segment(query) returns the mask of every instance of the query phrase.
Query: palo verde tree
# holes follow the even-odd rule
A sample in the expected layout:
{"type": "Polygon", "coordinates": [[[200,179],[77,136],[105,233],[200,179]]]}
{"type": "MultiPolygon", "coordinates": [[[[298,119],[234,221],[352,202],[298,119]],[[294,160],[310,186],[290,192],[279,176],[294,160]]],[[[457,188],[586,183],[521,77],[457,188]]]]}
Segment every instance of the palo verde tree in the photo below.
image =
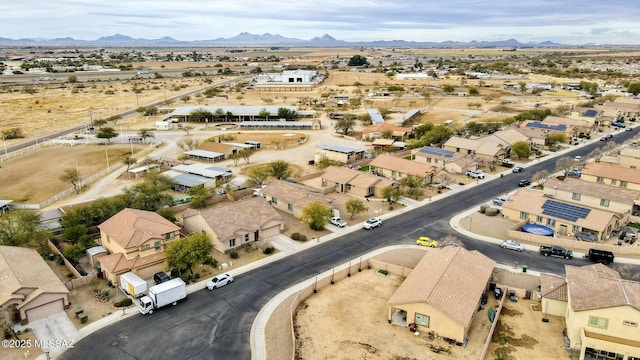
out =
{"type": "Polygon", "coordinates": [[[332,215],[331,210],[325,205],[319,202],[314,201],[309,203],[302,208],[301,220],[310,226],[311,230],[324,230],[325,226],[329,221],[332,215]]]}
{"type": "Polygon", "coordinates": [[[277,160],[270,162],[267,166],[268,172],[269,170],[270,175],[279,180],[284,179],[290,176],[289,164],[283,160],[277,160]]]}
{"type": "Polygon", "coordinates": [[[335,125],[334,127],[336,131],[337,132],[341,132],[345,135],[348,135],[355,126],[356,122],[356,120],[355,122],[356,116],[352,114],[345,114],[343,118],[338,120],[335,125]]]}
{"type": "Polygon", "coordinates": [[[195,233],[186,237],[174,240],[170,242],[165,250],[165,256],[168,267],[172,268],[176,268],[180,270],[187,270],[193,275],[193,268],[208,261],[211,257],[211,252],[215,249],[208,234],[202,233],[195,233]]]}
{"type": "Polygon", "coordinates": [[[512,144],[512,152],[516,154],[518,157],[518,159],[524,158],[528,158],[531,154],[531,148],[529,144],[525,141],[517,141],[512,144]]]}
{"type": "Polygon", "coordinates": [[[151,211],[156,211],[161,208],[172,204],[172,197],[164,192],[172,188],[176,183],[171,179],[163,175],[151,172],[146,174],[144,177],[144,181],[124,190],[124,196],[127,202],[127,206],[132,208],[151,211]]]}
{"type": "Polygon", "coordinates": [[[208,188],[203,185],[199,185],[191,187],[187,190],[187,194],[192,197],[191,205],[196,208],[202,208],[206,207],[207,202],[212,196],[212,191],[208,188]]]}
{"type": "Polygon", "coordinates": [[[296,118],[297,114],[295,110],[290,109],[282,107],[280,107],[277,112],[278,118],[283,118],[287,120],[292,120],[296,118]]]}
{"type": "Polygon", "coordinates": [[[138,134],[146,144],[148,138],[149,139],[155,138],[155,134],[153,133],[151,129],[141,129],[138,133],[138,134]]]}
{"type": "Polygon", "coordinates": [[[106,139],[108,144],[110,143],[110,139],[113,138],[117,137],[119,134],[114,128],[110,127],[100,127],[97,132],[96,135],[97,138],[106,139]]]}
{"type": "Polygon", "coordinates": [[[256,166],[258,167],[253,167],[249,172],[249,183],[253,185],[254,186],[259,186],[263,185],[270,175],[270,170],[266,167],[260,166],[256,166]]]}
{"type": "Polygon", "coordinates": [[[417,199],[423,192],[424,179],[417,176],[412,176],[410,175],[403,179],[404,186],[408,187],[407,188],[407,195],[415,199],[417,199]]]}
{"type": "Polygon", "coordinates": [[[345,205],[347,212],[351,213],[350,219],[353,219],[354,216],[360,213],[362,213],[368,211],[368,207],[365,206],[364,202],[358,199],[348,199],[345,205]]]}
{"type": "Polygon", "coordinates": [[[402,192],[399,188],[391,186],[389,186],[382,189],[382,195],[387,201],[388,202],[395,202],[399,201],[402,197],[402,192]]]}
{"type": "Polygon", "coordinates": [[[60,180],[64,182],[71,182],[76,193],[79,193],[80,191],[79,183],[81,179],[81,177],[77,168],[66,168],[65,170],[64,168],[64,173],[60,176],[60,180]]]}
{"type": "Polygon", "coordinates": [[[209,111],[203,108],[198,108],[191,111],[188,116],[189,121],[200,122],[205,122],[214,117],[212,113],[209,111]]]}
{"type": "Polygon", "coordinates": [[[48,236],[47,232],[40,227],[40,218],[41,214],[37,211],[29,210],[16,210],[5,213],[0,216],[0,245],[11,246],[17,246],[26,245],[32,243],[38,243],[43,249],[48,236]]]}

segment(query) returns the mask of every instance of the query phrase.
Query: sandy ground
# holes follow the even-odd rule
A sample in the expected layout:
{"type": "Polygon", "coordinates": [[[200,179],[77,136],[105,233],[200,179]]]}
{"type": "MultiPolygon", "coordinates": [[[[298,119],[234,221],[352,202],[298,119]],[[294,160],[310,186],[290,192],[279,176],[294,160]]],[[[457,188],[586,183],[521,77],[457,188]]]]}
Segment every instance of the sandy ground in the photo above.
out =
{"type": "MultiPolygon", "coordinates": [[[[388,324],[386,302],[404,279],[396,275],[383,276],[374,269],[364,271],[322,289],[299,304],[295,315],[294,326],[296,333],[296,359],[415,359],[478,358],[485,340],[488,336],[491,324],[485,310],[475,318],[467,348],[448,344],[440,339],[430,341],[423,336],[415,336],[404,327],[388,324]]],[[[506,359],[558,359],[566,356],[562,339],[563,318],[551,318],[549,323],[541,322],[541,313],[536,301],[521,300],[517,303],[508,302],[504,309],[489,349],[488,358],[497,358],[497,352],[503,353],[506,359]]],[[[517,286],[521,285],[519,278],[509,279],[509,275],[504,275],[499,280],[510,282],[517,286]]],[[[490,295],[487,308],[497,306],[495,299],[490,295]]],[[[270,353],[270,359],[286,355],[270,353]]]]}

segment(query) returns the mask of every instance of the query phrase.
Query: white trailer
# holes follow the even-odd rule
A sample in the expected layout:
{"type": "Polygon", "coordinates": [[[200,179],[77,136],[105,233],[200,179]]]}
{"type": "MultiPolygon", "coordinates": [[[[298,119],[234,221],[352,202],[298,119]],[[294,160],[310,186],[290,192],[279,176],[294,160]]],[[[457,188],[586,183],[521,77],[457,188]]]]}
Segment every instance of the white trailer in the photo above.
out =
{"type": "Polygon", "coordinates": [[[176,305],[178,301],[185,299],[187,297],[186,284],[181,278],[176,278],[169,281],[150,287],[148,291],[148,295],[141,297],[138,305],[139,309],[142,314],[152,314],[155,309],[165,306],[169,304],[176,305]]]}
{"type": "Polygon", "coordinates": [[[120,275],[120,286],[124,293],[136,297],[140,297],[144,295],[147,290],[147,285],[146,281],[142,279],[132,272],[130,272],[120,275]]]}

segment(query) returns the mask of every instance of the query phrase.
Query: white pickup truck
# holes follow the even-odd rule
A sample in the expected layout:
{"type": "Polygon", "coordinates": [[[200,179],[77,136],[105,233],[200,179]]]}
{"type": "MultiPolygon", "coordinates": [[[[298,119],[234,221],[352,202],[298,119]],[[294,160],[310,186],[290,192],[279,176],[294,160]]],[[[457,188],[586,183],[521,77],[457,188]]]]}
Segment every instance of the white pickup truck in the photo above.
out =
{"type": "Polygon", "coordinates": [[[339,217],[333,217],[330,219],[330,223],[340,228],[342,228],[346,226],[347,224],[347,222],[343,220],[339,217]]]}

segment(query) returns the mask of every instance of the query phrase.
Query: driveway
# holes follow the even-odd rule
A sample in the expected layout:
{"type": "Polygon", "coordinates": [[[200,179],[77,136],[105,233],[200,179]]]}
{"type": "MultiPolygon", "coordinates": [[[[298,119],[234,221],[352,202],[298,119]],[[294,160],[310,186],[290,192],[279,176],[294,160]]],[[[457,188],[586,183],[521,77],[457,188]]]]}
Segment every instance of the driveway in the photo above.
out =
{"type": "MultiPolygon", "coordinates": [[[[78,337],[78,332],[76,328],[65,312],[60,312],[53,315],[28,323],[39,341],[44,341],[48,343],[56,343],[63,344],[69,344],[70,340],[77,339],[78,337]]],[[[43,349],[45,352],[51,349],[43,349]]]]}

